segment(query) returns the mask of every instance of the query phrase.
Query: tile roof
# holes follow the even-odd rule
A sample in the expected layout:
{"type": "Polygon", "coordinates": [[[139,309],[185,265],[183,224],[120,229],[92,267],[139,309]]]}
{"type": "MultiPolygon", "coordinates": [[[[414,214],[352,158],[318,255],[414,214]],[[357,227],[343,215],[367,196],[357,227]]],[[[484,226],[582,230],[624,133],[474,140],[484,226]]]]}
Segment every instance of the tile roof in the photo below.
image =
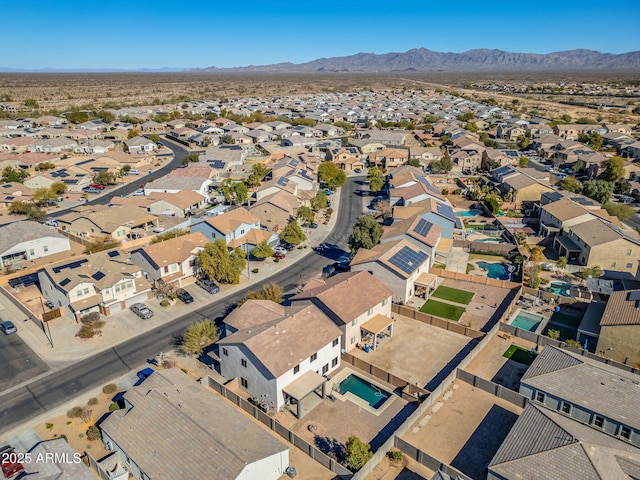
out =
{"type": "Polygon", "coordinates": [[[328,316],[314,304],[309,305],[295,305],[287,309],[284,316],[262,323],[242,329],[218,341],[218,345],[244,345],[253,355],[276,379],[322,348],[340,337],[342,332],[328,316]]]}
{"type": "Polygon", "coordinates": [[[586,409],[595,412],[636,429],[640,429],[640,411],[637,407],[640,396],[640,375],[628,372],[587,357],[579,356],[552,346],[546,346],[533,362],[521,380],[522,383],[586,409]]]}
{"type": "Polygon", "coordinates": [[[243,207],[239,207],[232,210],[227,210],[224,214],[213,217],[206,220],[208,224],[223,234],[230,234],[243,224],[251,224],[258,223],[260,219],[243,207]]]}
{"type": "Polygon", "coordinates": [[[624,325],[640,325],[640,290],[625,290],[612,292],[607,302],[600,324],[601,326],[624,325]]]}
{"type": "Polygon", "coordinates": [[[101,429],[151,478],[155,480],[182,478],[193,480],[226,479],[237,479],[246,465],[285,451],[289,448],[274,436],[253,422],[222,398],[206,389],[178,369],[156,371],[140,385],[132,388],[124,396],[134,407],[111,413],[101,425],[101,429]]]}
{"type": "Polygon", "coordinates": [[[401,236],[406,235],[415,239],[430,247],[435,248],[442,233],[442,228],[416,215],[407,219],[396,222],[385,228],[381,239],[382,241],[401,236]]]}
{"type": "Polygon", "coordinates": [[[239,307],[235,309],[224,319],[224,323],[238,330],[248,328],[272,321],[285,315],[285,307],[270,300],[264,300],[250,299],[239,307]]]}
{"type": "Polygon", "coordinates": [[[0,226],[0,255],[18,244],[46,238],[68,239],[67,237],[53,229],[37,222],[29,221],[24,220],[10,223],[0,226]]]}
{"type": "Polygon", "coordinates": [[[344,325],[363,314],[371,308],[392,296],[392,291],[384,284],[367,272],[352,272],[339,274],[324,280],[315,280],[304,287],[302,292],[297,294],[289,299],[293,302],[307,300],[311,300],[320,304],[331,311],[344,325]]]}
{"type": "Polygon", "coordinates": [[[589,211],[568,198],[563,198],[561,199],[543,206],[542,209],[561,221],[565,221],[585,215],[589,213],[589,211]]]}
{"type": "Polygon", "coordinates": [[[133,251],[132,253],[139,252],[145,256],[156,269],[159,269],[166,265],[170,265],[176,263],[182,263],[203,248],[209,242],[205,236],[200,232],[196,232],[166,240],[153,244],[145,246],[133,251]]]}

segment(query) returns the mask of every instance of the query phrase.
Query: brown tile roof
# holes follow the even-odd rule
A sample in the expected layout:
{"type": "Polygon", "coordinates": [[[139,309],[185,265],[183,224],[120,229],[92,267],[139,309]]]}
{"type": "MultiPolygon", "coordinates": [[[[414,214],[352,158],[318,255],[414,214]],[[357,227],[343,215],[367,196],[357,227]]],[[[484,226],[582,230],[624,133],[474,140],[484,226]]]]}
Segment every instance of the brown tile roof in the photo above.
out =
{"type": "Polygon", "coordinates": [[[600,324],[601,326],[620,325],[640,325],[640,290],[628,290],[626,291],[616,291],[611,294],[605,308],[600,324]]]}
{"type": "Polygon", "coordinates": [[[323,283],[319,286],[317,280],[309,284],[309,288],[290,298],[291,302],[306,300],[317,301],[331,311],[345,324],[366,312],[371,308],[392,296],[392,291],[368,272],[363,271],[339,274],[325,280],[319,280],[323,283]]]}
{"type": "Polygon", "coordinates": [[[565,198],[548,204],[542,207],[542,209],[561,221],[569,220],[590,213],[585,208],[579,205],[568,198],[565,198]]]}
{"type": "Polygon", "coordinates": [[[161,480],[180,478],[195,480],[223,479],[237,479],[246,465],[287,450],[287,446],[273,435],[249,419],[221,397],[209,391],[178,369],[156,371],[142,383],[125,393],[125,397],[134,407],[113,412],[101,423],[101,429],[151,478],[161,480]]]}
{"type": "Polygon", "coordinates": [[[207,219],[206,222],[217,230],[225,234],[233,233],[241,224],[253,224],[259,222],[260,219],[243,207],[240,207],[232,210],[228,210],[223,214],[207,219]]]}
{"type": "Polygon", "coordinates": [[[168,175],[168,177],[178,177],[183,176],[190,177],[194,177],[211,178],[214,174],[214,169],[206,165],[191,165],[185,168],[180,168],[172,170],[168,175]]]}
{"type": "Polygon", "coordinates": [[[272,233],[268,231],[255,228],[251,228],[243,237],[229,241],[227,245],[232,248],[240,247],[241,246],[247,244],[256,246],[257,245],[264,241],[268,241],[271,237],[272,233]]]}
{"type": "Polygon", "coordinates": [[[442,234],[442,228],[425,220],[418,216],[414,216],[407,219],[396,222],[385,228],[381,240],[384,240],[404,235],[409,236],[431,247],[435,247],[442,234]],[[427,235],[422,235],[423,231],[427,235]]]}
{"type": "Polygon", "coordinates": [[[252,209],[255,207],[268,203],[272,204],[279,208],[288,212],[289,213],[293,213],[298,207],[300,202],[299,198],[295,195],[286,191],[282,190],[275,193],[262,198],[254,204],[251,208],[252,209]]]}
{"type": "Polygon", "coordinates": [[[195,232],[146,246],[141,248],[154,263],[160,268],[164,266],[185,261],[197,250],[203,248],[208,242],[207,238],[200,232],[195,232]]]}
{"type": "Polygon", "coordinates": [[[285,307],[270,300],[262,300],[250,299],[239,307],[235,309],[224,319],[224,323],[238,330],[244,329],[259,325],[285,316],[285,307]]]}
{"type": "Polygon", "coordinates": [[[332,320],[316,306],[312,304],[304,306],[294,306],[288,309],[285,316],[256,326],[248,327],[218,341],[218,345],[244,345],[267,370],[276,378],[288,371],[328,344],[340,337],[342,333],[332,320]]]}

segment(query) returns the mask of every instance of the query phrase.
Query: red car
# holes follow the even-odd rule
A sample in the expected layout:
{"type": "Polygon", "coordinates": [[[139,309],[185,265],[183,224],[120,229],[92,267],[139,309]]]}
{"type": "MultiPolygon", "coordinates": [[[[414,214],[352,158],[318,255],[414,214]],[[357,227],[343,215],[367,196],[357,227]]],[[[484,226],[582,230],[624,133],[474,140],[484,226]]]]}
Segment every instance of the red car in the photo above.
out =
{"type": "Polygon", "coordinates": [[[6,446],[0,447],[1,467],[4,478],[10,478],[24,471],[24,466],[17,460],[20,456],[16,454],[14,448],[8,445],[4,445],[6,446]]]}
{"type": "Polygon", "coordinates": [[[89,187],[101,190],[105,188],[105,186],[97,184],[90,184],[89,187]]]}
{"type": "Polygon", "coordinates": [[[278,259],[281,260],[285,258],[286,258],[285,254],[281,252],[274,252],[273,255],[273,257],[278,259]]]}

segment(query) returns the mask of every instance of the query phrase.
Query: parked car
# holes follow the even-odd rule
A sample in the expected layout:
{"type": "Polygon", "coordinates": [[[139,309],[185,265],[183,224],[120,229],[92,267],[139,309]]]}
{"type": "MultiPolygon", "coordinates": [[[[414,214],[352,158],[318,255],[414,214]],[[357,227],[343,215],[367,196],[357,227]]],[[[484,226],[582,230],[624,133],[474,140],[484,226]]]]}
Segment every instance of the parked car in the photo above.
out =
{"type": "Polygon", "coordinates": [[[145,304],[141,303],[136,303],[130,306],[130,310],[143,319],[149,319],[153,317],[153,313],[145,304]]]}
{"type": "Polygon", "coordinates": [[[279,253],[286,254],[288,250],[283,246],[279,246],[281,245],[277,246],[273,249],[274,254],[275,253],[279,253]]]}
{"type": "Polygon", "coordinates": [[[55,309],[56,307],[54,303],[52,301],[48,300],[46,301],[45,302],[45,306],[50,309],[55,309]]]}
{"type": "Polygon", "coordinates": [[[16,453],[14,448],[9,445],[0,446],[0,467],[4,478],[8,479],[16,476],[24,471],[24,466],[17,460],[22,457],[16,453]]]}
{"type": "Polygon", "coordinates": [[[281,248],[285,250],[286,251],[291,251],[295,249],[295,246],[287,243],[282,243],[275,249],[280,248],[281,248]]]}
{"type": "Polygon", "coordinates": [[[273,257],[278,259],[281,260],[287,257],[286,256],[284,253],[277,251],[273,253],[273,257]]]}
{"type": "Polygon", "coordinates": [[[83,190],[83,192],[88,193],[101,193],[101,189],[99,189],[92,187],[84,187],[83,190]]]}
{"type": "Polygon", "coordinates": [[[349,272],[351,267],[348,263],[336,262],[333,265],[334,271],[338,273],[349,272]]]}
{"type": "Polygon", "coordinates": [[[7,335],[12,334],[17,332],[17,329],[13,322],[9,321],[2,321],[4,322],[0,322],[0,330],[2,330],[5,335],[7,335]]]}
{"type": "Polygon", "coordinates": [[[57,220],[55,219],[50,218],[45,220],[44,225],[57,228],[58,226],[59,225],[57,220]]]}
{"type": "Polygon", "coordinates": [[[152,368],[147,367],[137,373],[137,377],[141,380],[144,380],[150,376],[155,372],[152,368]]]}
{"type": "Polygon", "coordinates": [[[176,294],[177,298],[186,304],[193,303],[194,299],[191,294],[187,291],[181,288],[177,290],[176,294]]]}
{"type": "Polygon", "coordinates": [[[357,168],[353,170],[355,171],[353,172],[357,173],[361,173],[363,171],[359,168],[357,168]]]}
{"type": "Polygon", "coordinates": [[[137,169],[131,169],[129,172],[129,174],[134,175],[140,175],[140,171],[137,169]]]}
{"type": "Polygon", "coordinates": [[[95,183],[93,184],[89,184],[88,187],[90,188],[94,188],[100,190],[106,189],[105,188],[105,186],[99,184],[95,184],[95,183]]]}
{"type": "Polygon", "coordinates": [[[212,281],[208,279],[199,279],[196,281],[196,285],[200,286],[202,288],[206,291],[211,294],[214,294],[219,293],[220,289],[218,285],[217,285],[212,281]]]}
{"type": "Polygon", "coordinates": [[[132,196],[145,196],[145,191],[141,189],[140,189],[133,192],[132,196]]]}
{"type": "Polygon", "coordinates": [[[308,226],[309,228],[314,229],[318,228],[318,224],[315,222],[311,222],[308,226]]]}

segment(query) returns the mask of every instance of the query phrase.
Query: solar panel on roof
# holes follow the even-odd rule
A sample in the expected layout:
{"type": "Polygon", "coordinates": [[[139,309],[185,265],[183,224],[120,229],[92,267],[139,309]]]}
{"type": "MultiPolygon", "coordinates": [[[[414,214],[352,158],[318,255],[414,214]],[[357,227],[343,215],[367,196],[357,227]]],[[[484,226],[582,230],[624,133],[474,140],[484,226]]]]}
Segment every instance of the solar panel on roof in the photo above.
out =
{"type": "Polygon", "coordinates": [[[418,223],[414,229],[412,230],[417,234],[423,236],[427,235],[432,225],[431,223],[424,219],[420,219],[418,223]]]}
{"type": "Polygon", "coordinates": [[[5,197],[5,200],[12,200],[16,197],[12,196],[9,196],[5,197]]]}
{"type": "Polygon", "coordinates": [[[111,251],[110,251],[107,253],[110,258],[116,257],[120,255],[119,251],[115,250],[111,251]]]}
{"type": "Polygon", "coordinates": [[[389,263],[395,266],[405,273],[410,274],[424,262],[428,256],[425,252],[419,251],[415,251],[405,245],[395,254],[389,259],[389,263]]]}
{"type": "Polygon", "coordinates": [[[67,285],[71,280],[68,278],[66,278],[62,280],[59,284],[59,285],[63,287],[67,285]]]}
{"type": "Polygon", "coordinates": [[[19,286],[27,287],[39,283],[38,274],[36,273],[32,273],[30,274],[14,278],[9,280],[9,284],[12,288],[21,287],[19,286]]]}
{"type": "Polygon", "coordinates": [[[105,274],[100,271],[96,271],[92,276],[93,279],[97,281],[105,277],[105,274]]]}
{"type": "Polygon", "coordinates": [[[72,269],[80,267],[83,264],[88,262],[88,259],[83,259],[78,261],[77,261],[58,266],[52,268],[53,272],[57,274],[62,270],[67,268],[72,269]]]}
{"type": "Polygon", "coordinates": [[[74,185],[78,183],[78,180],[74,179],[65,179],[63,180],[62,180],[64,184],[74,185]]]}
{"type": "Polygon", "coordinates": [[[95,172],[103,172],[108,171],[108,167],[91,167],[90,169],[95,172]]]}
{"type": "Polygon", "coordinates": [[[10,188],[13,186],[10,184],[7,184],[3,185],[3,188],[10,188]]]}
{"type": "Polygon", "coordinates": [[[76,163],[77,166],[84,165],[95,161],[94,160],[93,158],[80,162],[76,163]]]}
{"type": "Polygon", "coordinates": [[[277,180],[277,184],[281,186],[287,186],[288,182],[289,184],[289,179],[288,179],[285,177],[281,177],[277,180]]]}
{"type": "Polygon", "coordinates": [[[633,291],[629,293],[628,298],[629,300],[636,301],[640,301],[640,291],[633,291]]]}

